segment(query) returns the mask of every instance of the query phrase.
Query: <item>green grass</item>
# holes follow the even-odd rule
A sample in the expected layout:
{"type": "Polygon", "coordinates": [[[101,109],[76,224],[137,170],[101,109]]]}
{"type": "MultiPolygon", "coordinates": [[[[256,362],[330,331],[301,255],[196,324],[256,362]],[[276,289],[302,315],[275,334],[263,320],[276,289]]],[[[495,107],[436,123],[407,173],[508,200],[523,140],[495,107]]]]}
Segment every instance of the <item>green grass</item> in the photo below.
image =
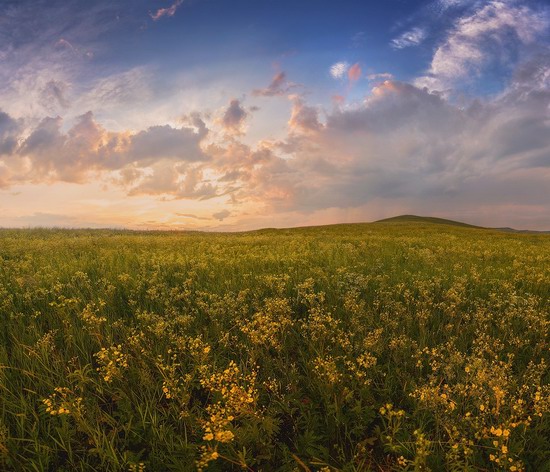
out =
{"type": "Polygon", "coordinates": [[[452,220],[434,217],[427,217],[412,215],[402,215],[400,216],[388,218],[377,221],[377,223],[427,223],[448,225],[475,228],[481,228],[478,226],[472,225],[465,223],[452,220]]]}
{"type": "Polygon", "coordinates": [[[410,217],[374,223],[260,231],[233,234],[94,230],[0,230],[0,469],[10,471],[181,470],[340,470],[345,471],[434,470],[550,470],[550,347],[548,341],[550,318],[550,235],[515,234],[410,217]]]}

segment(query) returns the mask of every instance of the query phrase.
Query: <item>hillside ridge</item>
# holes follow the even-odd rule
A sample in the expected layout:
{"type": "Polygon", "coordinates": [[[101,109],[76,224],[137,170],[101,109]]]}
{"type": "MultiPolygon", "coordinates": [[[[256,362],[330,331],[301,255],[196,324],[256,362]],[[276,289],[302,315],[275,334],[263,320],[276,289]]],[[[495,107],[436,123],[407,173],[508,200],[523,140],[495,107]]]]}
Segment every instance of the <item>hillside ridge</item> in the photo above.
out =
{"type": "Polygon", "coordinates": [[[402,222],[404,223],[409,222],[428,223],[449,225],[456,226],[475,228],[486,229],[483,227],[453,220],[443,218],[435,217],[413,215],[409,214],[400,215],[393,217],[381,219],[373,222],[374,223],[389,223],[394,222],[398,223],[402,222]]]}

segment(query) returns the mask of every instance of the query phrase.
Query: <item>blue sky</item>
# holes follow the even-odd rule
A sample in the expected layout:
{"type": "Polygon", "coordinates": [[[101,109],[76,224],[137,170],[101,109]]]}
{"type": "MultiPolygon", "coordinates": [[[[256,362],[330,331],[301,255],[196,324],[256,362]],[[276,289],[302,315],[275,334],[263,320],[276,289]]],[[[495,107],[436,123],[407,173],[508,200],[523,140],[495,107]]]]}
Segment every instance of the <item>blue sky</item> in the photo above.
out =
{"type": "Polygon", "coordinates": [[[550,229],[550,8],[547,2],[532,0],[339,1],[103,0],[88,2],[80,0],[4,1],[0,5],[0,196],[1,226],[116,226],[136,228],[219,229],[227,230],[369,220],[404,213],[444,216],[479,224],[550,229]]]}

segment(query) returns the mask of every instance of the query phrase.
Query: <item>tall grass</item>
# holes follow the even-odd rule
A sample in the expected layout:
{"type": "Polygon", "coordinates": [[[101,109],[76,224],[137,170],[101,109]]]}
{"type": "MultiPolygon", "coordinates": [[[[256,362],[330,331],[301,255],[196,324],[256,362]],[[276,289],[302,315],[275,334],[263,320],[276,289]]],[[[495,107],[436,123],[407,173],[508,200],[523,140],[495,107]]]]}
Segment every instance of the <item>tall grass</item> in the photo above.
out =
{"type": "Polygon", "coordinates": [[[0,469],[18,471],[320,470],[324,471],[411,470],[550,470],[550,345],[550,236],[524,235],[414,221],[220,234],[86,230],[0,230],[0,469]]]}

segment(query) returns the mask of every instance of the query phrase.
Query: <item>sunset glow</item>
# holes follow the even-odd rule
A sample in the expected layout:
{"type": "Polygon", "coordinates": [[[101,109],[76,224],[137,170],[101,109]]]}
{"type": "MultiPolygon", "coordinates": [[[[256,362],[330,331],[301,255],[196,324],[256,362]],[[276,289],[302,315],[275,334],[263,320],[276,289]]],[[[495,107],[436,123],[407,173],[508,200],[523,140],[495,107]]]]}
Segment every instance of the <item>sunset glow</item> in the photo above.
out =
{"type": "Polygon", "coordinates": [[[75,0],[6,0],[0,4],[0,227],[56,226],[239,231],[247,229],[367,221],[403,214],[439,216],[479,225],[550,230],[550,8],[545,0],[458,0],[361,2],[174,0],[100,0],[88,3],[75,0]]]}

